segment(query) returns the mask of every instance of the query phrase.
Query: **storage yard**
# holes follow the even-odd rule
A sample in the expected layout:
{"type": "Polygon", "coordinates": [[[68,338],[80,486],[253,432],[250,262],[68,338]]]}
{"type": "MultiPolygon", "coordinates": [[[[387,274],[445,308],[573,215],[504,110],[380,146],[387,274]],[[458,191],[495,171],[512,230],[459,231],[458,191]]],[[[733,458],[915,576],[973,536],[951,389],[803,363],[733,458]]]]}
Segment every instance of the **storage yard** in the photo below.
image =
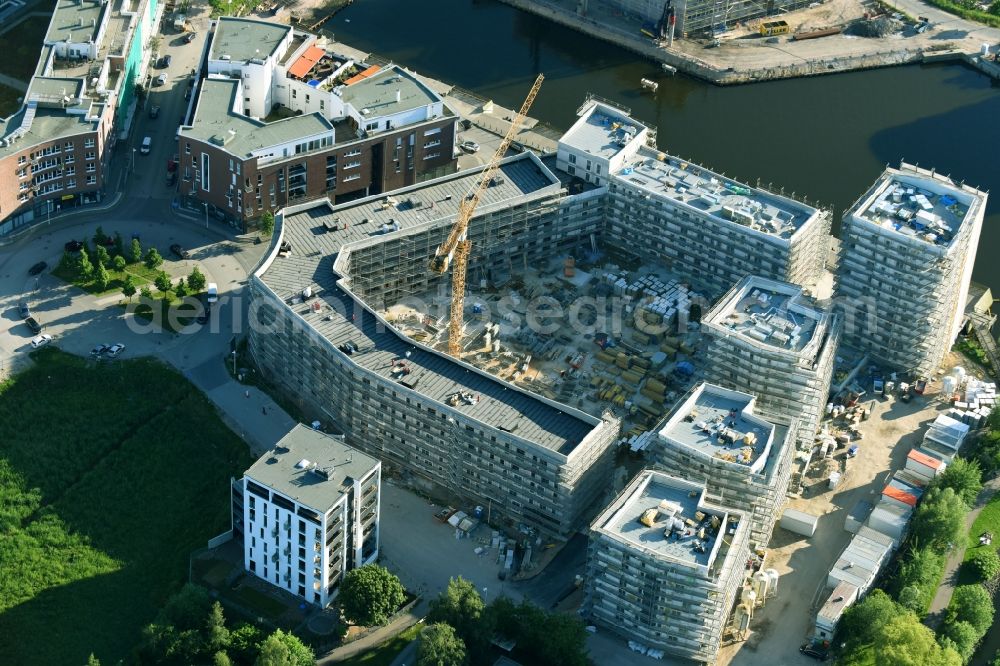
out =
{"type": "MultiPolygon", "coordinates": [[[[702,297],[670,274],[651,266],[629,271],[607,261],[585,262],[558,258],[543,272],[533,270],[477,292],[470,300],[472,316],[466,327],[464,360],[495,375],[544,396],[572,406],[597,417],[610,408],[624,419],[623,434],[636,451],[643,449],[648,438],[643,437],[701,376],[701,337],[699,324],[687,322],[691,305],[703,303],[702,297]]],[[[383,314],[410,338],[444,351],[447,346],[447,294],[429,293],[392,306],[383,314]]],[[[455,396],[455,401],[476,397],[455,396]]]]}
{"type": "MultiPolygon", "coordinates": [[[[797,648],[811,636],[816,615],[829,596],[829,574],[855,535],[844,528],[849,525],[865,530],[849,515],[865,502],[875,507],[886,486],[899,485],[898,481],[890,482],[895,471],[904,470],[900,477],[919,471],[921,456],[910,456],[911,449],[922,446],[928,429],[938,417],[949,413],[954,395],[943,392],[941,380],[929,383],[925,393],[904,402],[897,391],[871,399],[871,382],[861,408],[871,410],[868,418],[853,424],[849,415],[835,419],[835,425],[856,430],[860,438],[851,439],[859,446],[855,456],[848,457],[849,445],[831,450],[830,457],[824,457],[822,441],[802,480],[802,491],[788,501],[787,508],[817,517],[815,534],[810,538],[776,526],[764,566],[776,569],[781,576],[777,594],[754,613],[748,640],[732,643],[720,650],[718,663],[738,666],[769,666],[776,663],[805,663],[797,648]],[[835,488],[830,488],[829,478],[831,471],[840,471],[840,477],[835,488]]],[[[961,357],[950,353],[944,365],[947,369],[962,363],[961,357]]],[[[892,517],[891,510],[873,516],[873,520],[889,521],[892,517]]]]}

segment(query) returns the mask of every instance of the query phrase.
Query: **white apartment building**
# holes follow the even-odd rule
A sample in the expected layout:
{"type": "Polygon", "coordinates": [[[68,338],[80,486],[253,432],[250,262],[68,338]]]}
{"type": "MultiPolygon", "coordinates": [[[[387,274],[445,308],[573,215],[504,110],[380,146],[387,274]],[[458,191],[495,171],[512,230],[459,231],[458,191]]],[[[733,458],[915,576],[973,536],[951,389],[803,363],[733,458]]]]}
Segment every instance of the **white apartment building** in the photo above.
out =
{"type": "Polygon", "coordinates": [[[646,469],[593,521],[590,533],[584,610],[592,621],[648,647],[704,663],[715,663],[722,632],[747,572],[749,526],[739,513],[705,501],[705,486],[646,469]]]}
{"type": "Polygon", "coordinates": [[[935,370],[961,330],[988,194],[929,170],[902,163],[898,169],[889,167],[866,193],[843,216],[842,246],[835,293],[837,305],[844,313],[844,343],[870,353],[872,358],[891,367],[930,376],[935,370]]]}
{"type": "Polygon", "coordinates": [[[820,308],[798,286],[756,276],[748,276],[735,285],[702,319],[703,330],[709,341],[706,381],[720,386],[756,395],[756,413],[783,423],[798,418],[801,432],[792,436],[811,442],[827,402],[840,333],[840,318],[820,308]]]}
{"type": "Polygon", "coordinates": [[[793,435],[797,428],[795,419],[788,425],[775,425],[756,414],[756,398],[749,394],[703,383],[696,386],[674,411],[659,431],[654,449],[657,462],[667,473],[705,485],[708,501],[740,511],[747,519],[751,542],[762,547],[766,545],[784,500],[791,473],[791,461],[795,450],[793,435]]]}
{"type": "Polygon", "coordinates": [[[321,607],[327,606],[336,595],[339,583],[347,571],[375,561],[379,553],[380,487],[381,462],[344,444],[342,439],[298,425],[246,471],[242,479],[233,481],[233,529],[235,538],[242,540],[245,569],[253,575],[321,607]]]}

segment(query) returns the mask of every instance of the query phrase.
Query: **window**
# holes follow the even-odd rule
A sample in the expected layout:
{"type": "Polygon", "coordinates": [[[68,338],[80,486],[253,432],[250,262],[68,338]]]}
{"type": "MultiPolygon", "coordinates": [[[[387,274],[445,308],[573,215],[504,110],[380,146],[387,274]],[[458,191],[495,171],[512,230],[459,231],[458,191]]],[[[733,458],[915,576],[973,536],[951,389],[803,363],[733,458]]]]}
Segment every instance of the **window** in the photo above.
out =
{"type": "Polygon", "coordinates": [[[208,192],[210,189],[210,176],[209,172],[210,164],[210,156],[206,153],[201,153],[201,189],[208,192]]]}
{"type": "Polygon", "coordinates": [[[91,176],[87,176],[86,183],[86,184],[91,185],[96,184],[96,176],[90,175],[91,176]]]}
{"type": "Polygon", "coordinates": [[[72,141],[68,141],[64,144],[64,148],[66,152],[71,152],[75,150],[75,146],[72,141]]]}
{"type": "Polygon", "coordinates": [[[573,166],[569,166],[568,165],[567,170],[570,175],[575,175],[575,167],[573,166]]]}
{"type": "Polygon", "coordinates": [[[442,130],[439,126],[438,128],[434,128],[426,131],[424,132],[424,136],[426,137],[440,134],[442,130]]]}
{"type": "Polygon", "coordinates": [[[21,155],[18,160],[18,165],[24,165],[27,161],[27,157],[23,155],[21,155]]]}
{"type": "Polygon", "coordinates": [[[75,162],[75,157],[72,155],[67,155],[65,159],[65,163],[67,164],[71,164],[75,162]]]}
{"type": "Polygon", "coordinates": [[[71,176],[75,175],[75,166],[71,166],[66,169],[66,174],[67,176],[71,176]]]}
{"type": "Polygon", "coordinates": [[[344,157],[350,157],[357,156],[361,155],[361,151],[362,152],[360,148],[356,148],[344,153],[344,157]]]}
{"type": "Polygon", "coordinates": [[[72,189],[76,187],[76,180],[74,179],[69,179],[66,185],[67,189],[72,189]]]}
{"type": "Polygon", "coordinates": [[[344,169],[349,169],[356,168],[361,166],[361,161],[357,160],[348,162],[344,165],[344,169]]]}
{"type": "Polygon", "coordinates": [[[96,172],[96,168],[95,164],[91,162],[86,165],[86,172],[89,173],[94,173],[96,172]]]}
{"type": "Polygon", "coordinates": [[[424,144],[424,148],[426,149],[438,146],[441,144],[441,140],[433,140],[435,141],[431,141],[424,144]]]}
{"type": "Polygon", "coordinates": [[[568,160],[570,164],[575,164],[577,160],[575,155],[571,154],[568,156],[568,160]]]}
{"type": "Polygon", "coordinates": [[[435,152],[433,153],[429,153],[424,155],[423,160],[427,160],[436,158],[440,157],[441,153],[439,152],[435,152]]]}
{"type": "Polygon", "coordinates": [[[91,148],[95,147],[95,140],[92,138],[87,138],[84,142],[84,147],[87,148],[91,148]]]}
{"type": "Polygon", "coordinates": [[[185,142],[185,154],[190,154],[191,152],[191,146],[189,142],[185,142]]]}
{"type": "Polygon", "coordinates": [[[378,122],[372,122],[374,123],[369,123],[365,125],[365,130],[368,131],[372,131],[377,130],[378,124],[378,122]]]}
{"type": "Polygon", "coordinates": [[[346,182],[347,182],[360,179],[362,175],[358,174],[354,174],[352,175],[347,176],[343,179],[345,183],[346,182]]]}

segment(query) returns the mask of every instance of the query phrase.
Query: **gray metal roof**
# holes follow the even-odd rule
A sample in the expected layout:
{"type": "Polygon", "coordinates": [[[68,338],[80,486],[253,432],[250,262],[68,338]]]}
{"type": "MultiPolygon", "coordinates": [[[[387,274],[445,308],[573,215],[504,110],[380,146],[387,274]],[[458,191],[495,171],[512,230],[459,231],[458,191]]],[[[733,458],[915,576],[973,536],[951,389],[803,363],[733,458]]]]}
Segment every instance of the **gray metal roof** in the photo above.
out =
{"type": "Polygon", "coordinates": [[[271,22],[246,18],[223,17],[218,20],[211,47],[210,59],[218,59],[225,54],[233,61],[244,61],[257,58],[263,59],[272,55],[282,41],[292,29],[290,26],[271,22]]]}
{"type": "Polygon", "coordinates": [[[180,135],[207,142],[211,141],[234,155],[245,157],[255,151],[326,132],[332,132],[334,126],[319,113],[305,114],[267,123],[233,112],[239,80],[224,78],[210,78],[202,81],[194,118],[190,127],[180,127],[180,135]]]}
{"type": "Polygon", "coordinates": [[[352,480],[357,480],[367,475],[379,465],[379,461],[345,444],[337,438],[298,424],[276,444],[275,448],[258,459],[245,473],[247,477],[321,513],[325,513],[338,502],[343,494],[349,491],[352,480]],[[313,470],[329,470],[327,479],[313,470]]]}
{"type": "Polygon", "coordinates": [[[99,0],[58,0],[45,38],[47,42],[70,41],[77,43],[84,43],[95,39],[100,28],[104,11],[111,7],[111,3],[106,3],[99,0]]]}
{"type": "Polygon", "coordinates": [[[441,100],[438,95],[401,68],[393,66],[344,88],[341,94],[343,101],[350,104],[365,117],[376,117],[394,114],[435,103],[441,100]],[[370,113],[362,113],[367,109],[370,113]]]}
{"type": "MultiPolygon", "coordinates": [[[[344,246],[394,237],[422,225],[451,225],[459,203],[479,177],[480,171],[465,171],[391,193],[397,204],[380,211],[381,196],[335,206],[320,200],[303,209],[286,211],[280,218],[281,240],[292,244],[291,257],[276,257],[258,277],[286,303],[298,297],[308,286],[323,306],[315,312],[308,303],[288,306],[308,325],[337,346],[352,341],[361,349],[348,358],[366,370],[391,379],[392,361],[412,352],[409,363],[413,371],[405,378],[416,393],[443,404],[454,392],[465,391],[481,397],[478,403],[453,408],[485,424],[511,432],[516,436],[567,456],[600,421],[570,414],[527,392],[460,363],[442,353],[420,350],[412,341],[377,319],[338,285],[333,263],[344,246]],[[400,225],[401,231],[383,235],[377,230],[391,219],[400,225]],[[330,232],[327,226],[335,223],[348,228],[330,232]],[[409,202],[419,200],[426,204],[416,208],[409,202]]],[[[558,188],[558,180],[542,166],[531,153],[508,158],[499,171],[505,181],[487,190],[478,209],[480,213],[498,205],[510,205],[558,188]]],[[[427,262],[429,256],[413,260],[427,262]]]]}
{"type": "Polygon", "coordinates": [[[678,563],[707,567],[711,564],[718,545],[717,532],[708,527],[711,515],[717,516],[722,521],[728,516],[724,511],[708,509],[703,502],[704,486],[672,477],[662,473],[648,470],[641,473],[628,488],[594,523],[595,529],[605,535],[663,559],[678,563]],[[686,526],[677,532],[682,535],[675,538],[666,536],[674,517],[682,521],[691,520],[706,528],[706,541],[702,542],[697,536],[698,527],[686,526]],[[639,519],[647,509],[657,509],[656,519],[652,527],[645,526],[639,519]],[[695,543],[705,543],[704,553],[695,549],[695,543]],[[705,516],[701,522],[696,519],[695,514],[700,511],[705,516]],[[665,504],[673,505],[669,510],[665,504]]]}
{"type": "Polygon", "coordinates": [[[582,151],[608,160],[622,151],[628,139],[633,138],[647,127],[616,110],[598,103],[593,105],[562,137],[559,141],[582,151]]]}

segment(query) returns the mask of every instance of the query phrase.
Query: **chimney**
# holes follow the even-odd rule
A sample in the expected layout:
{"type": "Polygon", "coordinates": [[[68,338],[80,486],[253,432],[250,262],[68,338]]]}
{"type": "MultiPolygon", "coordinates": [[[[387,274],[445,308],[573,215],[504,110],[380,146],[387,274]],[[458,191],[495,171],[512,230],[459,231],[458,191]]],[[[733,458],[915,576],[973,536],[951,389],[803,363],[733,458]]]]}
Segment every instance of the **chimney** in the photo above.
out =
{"type": "Polygon", "coordinates": [[[401,100],[401,90],[397,90],[396,93],[396,103],[399,103],[401,100]]]}

